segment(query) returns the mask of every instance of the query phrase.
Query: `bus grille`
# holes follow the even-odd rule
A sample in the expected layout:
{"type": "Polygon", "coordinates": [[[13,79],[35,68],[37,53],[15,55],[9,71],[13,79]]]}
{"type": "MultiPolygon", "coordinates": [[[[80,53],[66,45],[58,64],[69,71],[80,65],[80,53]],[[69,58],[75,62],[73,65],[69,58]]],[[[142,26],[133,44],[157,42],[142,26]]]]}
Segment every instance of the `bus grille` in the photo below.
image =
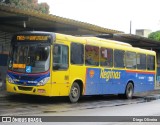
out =
{"type": "Polygon", "coordinates": [[[19,90],[30,91],[34,88],[32,87],[28,87],[18,86],[18,88],[19,90]]]}

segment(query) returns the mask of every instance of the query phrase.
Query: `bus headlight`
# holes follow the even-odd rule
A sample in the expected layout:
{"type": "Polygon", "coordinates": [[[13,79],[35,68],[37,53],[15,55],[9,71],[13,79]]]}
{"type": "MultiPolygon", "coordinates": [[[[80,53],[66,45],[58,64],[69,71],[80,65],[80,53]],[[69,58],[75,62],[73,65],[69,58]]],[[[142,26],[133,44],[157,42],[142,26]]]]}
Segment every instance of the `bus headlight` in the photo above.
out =
{"type": "Polygon", "coordinates": [[[49,77],[47,77],[45,78],[40,81],[39,81],[37,85],[39,86],[43,85],[47,83],[49,79],[49,77]]]}
{"type": "Polygon", "coordinates": [[[8,75],[7,74],[7,79],[9,83],[14,83],[13,79],[8,75]]]}

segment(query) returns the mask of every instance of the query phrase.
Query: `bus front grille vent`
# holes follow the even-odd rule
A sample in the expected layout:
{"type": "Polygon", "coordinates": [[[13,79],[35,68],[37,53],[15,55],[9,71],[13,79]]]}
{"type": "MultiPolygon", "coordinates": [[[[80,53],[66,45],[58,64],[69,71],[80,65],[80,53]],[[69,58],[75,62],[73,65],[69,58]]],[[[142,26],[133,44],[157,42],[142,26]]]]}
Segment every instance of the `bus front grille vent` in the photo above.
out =
{"type": "Polygon", "coordinates": [[[19,90],[30,91],[34,88],[32,87],[28,87],[18,86],[18,88],[19,90]]]}

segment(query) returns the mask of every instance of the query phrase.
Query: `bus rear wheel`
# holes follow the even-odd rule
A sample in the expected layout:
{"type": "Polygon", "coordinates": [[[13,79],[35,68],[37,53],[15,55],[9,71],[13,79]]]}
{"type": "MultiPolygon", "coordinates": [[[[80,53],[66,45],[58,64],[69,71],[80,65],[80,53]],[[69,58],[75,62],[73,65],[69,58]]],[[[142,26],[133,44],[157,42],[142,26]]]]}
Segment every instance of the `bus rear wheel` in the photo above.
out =
{"type": "Polygon", "coordinates": [[[71,103],[74,103],[78,101],[80,96],[80,85],[79,87],[78,83],[74,82],[70,90],[69,99],[71,103]]]}
{"type": "Polygon", "coordinates": [[[128,99],[132,99],[134,90],[133,84],[130,82],[129,82],[126,87],[125,94],[125,98],[128,99]]]}

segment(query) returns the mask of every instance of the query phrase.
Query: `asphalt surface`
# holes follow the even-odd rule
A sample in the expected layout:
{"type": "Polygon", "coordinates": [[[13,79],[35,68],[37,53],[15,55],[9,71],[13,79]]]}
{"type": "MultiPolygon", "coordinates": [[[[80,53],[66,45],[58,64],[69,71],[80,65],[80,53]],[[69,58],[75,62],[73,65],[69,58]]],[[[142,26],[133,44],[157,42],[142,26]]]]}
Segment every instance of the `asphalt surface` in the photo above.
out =
{"type": "MultiPolygon", "coordinates": [[[[142,97],[147,100],[155,100],[160,99],[160,89],[155,89],[155,90],[147,92],[139,93],[134,94],[134,97],[142,97]]],[[[14,95],[16,94],[6,92],[3,87],[3,89],[2,90],[0,86],[0,88],[0,98],[3,98],[14,95]]]]}

